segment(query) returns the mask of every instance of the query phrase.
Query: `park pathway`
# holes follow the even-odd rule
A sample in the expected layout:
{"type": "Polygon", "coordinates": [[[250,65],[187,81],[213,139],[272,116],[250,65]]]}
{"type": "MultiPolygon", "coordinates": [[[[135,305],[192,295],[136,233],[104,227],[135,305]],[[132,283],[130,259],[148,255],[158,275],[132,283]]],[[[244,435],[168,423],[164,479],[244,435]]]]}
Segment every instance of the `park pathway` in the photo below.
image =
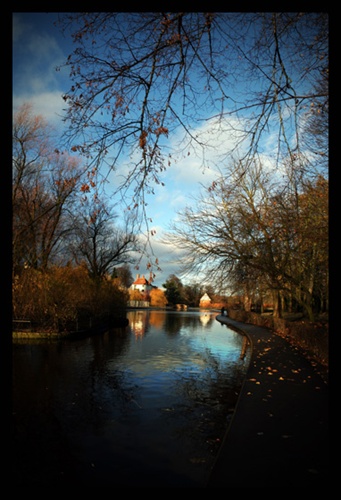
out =
{"type": "Polygon", "coordinates": [[[248,336],[251,342],[252,354],[246,379],[242,388],[234,415],[223,442],[208,484],[207,488],[245,488],[328,487],[329,477],[328,414],[328,386],[317,370],[299,349],[269,329],[249,324],[240,323],[225,316],[218,315],[216,319],[230,327],[239,330],[248,336]]]}

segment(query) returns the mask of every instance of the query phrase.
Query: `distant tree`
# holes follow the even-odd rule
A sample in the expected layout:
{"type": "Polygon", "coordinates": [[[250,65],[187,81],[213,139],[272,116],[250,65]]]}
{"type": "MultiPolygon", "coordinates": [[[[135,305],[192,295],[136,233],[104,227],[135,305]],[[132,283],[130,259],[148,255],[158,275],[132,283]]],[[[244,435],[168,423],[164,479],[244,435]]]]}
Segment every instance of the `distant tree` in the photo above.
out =
{"type": "Polygon", "coordinates": [[[132,252],[138,251],[138,241],[136,236],[133,231],[133,220],[126,216],[125,222],[125,227],[121,227],[113,223],[117,217],[109,206],[96,199],[83,207],[83,213],[78,215],[76,219],[74,236],[70,246],[77,263],[85,262],[91,277],[95,280],[101,280],[107,275],[111,275],[114,268],[121,264],[125,264],[133,262],[132,252]]]}
{"type": "Polygon", "coordinates": [[[200,299],[204,292],[203,291],[203,286],[197,283],[192,283],[194,284],[190,284],[184,285],[183,290],[183,294],[185,303],[190,306],[194,307],[198,307],[200,299]]]}
{"type": "Polygon", "coordinates": [[[116,267],[113,270],[112,274],[112,278],[117,281],[118,284],[125,287],[125,288],[129,288],[133,282],[134,280],[129,264],[123,264],[122,266],[116,267]]]}
{"type": "Polygon", "coordinates": [[[136,289],[132,290],[129,290],[129,300],[140,301],[145,300],[145,295],[140,290],[136,289]]]}
{"type": "Polygon", "coordinates": [[[167,299],[164,292],[157,288],[155,288],[150,291],[150,305],[156,307],[165,307],[167,304],[167,299]]]}
{"type": "Polygon", "coordinates": [[[183,288],[181,280],[175,275],[171,274],[163,285],[162,285],[165,289],[165,295],[169,304],[173,304],[182,303],[184,299],[183,288]]]}

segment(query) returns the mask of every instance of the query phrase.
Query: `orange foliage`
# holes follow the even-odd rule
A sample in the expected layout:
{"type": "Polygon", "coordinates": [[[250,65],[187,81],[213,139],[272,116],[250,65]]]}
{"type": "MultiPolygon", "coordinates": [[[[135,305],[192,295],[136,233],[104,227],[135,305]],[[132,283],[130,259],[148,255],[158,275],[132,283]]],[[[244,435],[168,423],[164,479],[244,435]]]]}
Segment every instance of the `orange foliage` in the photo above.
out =
{"type": "Polygon", "coordinates": [[[144,297],[142,293],[138,290],[129,290],[129,300],[133,300],[138,301],[144,300],[144,297]]]}
{"type": "Polygon", "coordinates": [[[165,295],[163,291],[157,288],[150,290],[150,305],[156,307],[165,307],[167,303],[167,300],[165,295]]]}
{"type": "Polygon", "coordinates": [[[146,145],[146,138],[148,134],[146,131],[142,131],[142,132],[139,139],[139,145],[141,149],[144,149],[146,145]]]}

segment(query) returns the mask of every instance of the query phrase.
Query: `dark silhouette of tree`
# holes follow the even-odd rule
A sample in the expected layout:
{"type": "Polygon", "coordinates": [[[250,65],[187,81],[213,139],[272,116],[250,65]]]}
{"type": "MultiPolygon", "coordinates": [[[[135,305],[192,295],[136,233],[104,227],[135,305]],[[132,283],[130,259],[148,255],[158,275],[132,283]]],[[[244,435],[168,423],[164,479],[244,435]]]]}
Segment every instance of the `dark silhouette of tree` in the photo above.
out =
{"type": "Polygon", "coordinates": [[[179,303],[183,303],[184,298],[183,289],[183,285],[181,281],[178,277],[171,273],[166,281],[162,286],[165,288],[165,295],[169,304],[173,304],[174,305],[179,303]]]}
{"type": "Polygon", "coordinates": [[[186,304],[192,307],[198,307],[200,300],[200,299],[204,292],[203,289],[203,285],[196,283],[191,283],[193,284],[188,284],[184,285],[183,290],[184,300],[186,304]]]}
{"type": "Polygon", "coordinates": [[[74,236],[71,242],[70,247],[77,264],[85,262],[91,278],[97,281],[101,281],[106,275],[110,276],[118,265],[132,263],[133,259],[132,253],[138,251],[138,242],[136,234],[134,232],[134,224],[132,219],[128,217],[125,218],[125,228],[113,223],[117,217],[106,203],[100,203],[98,200],[94,202],[91,201],[82,207],[82,214],[79,214],[75,223],[75,229],[74,236]]]}
{"type": "Polygon", "coordinates": [[[131,269],[129,265],[130,264],[124,264],[122,265],[114,268],[112,274],[112,278],[117,281],[120,285],[126,287],[124,288],[129,288],[134,281],[134,280],[131,269]]]}

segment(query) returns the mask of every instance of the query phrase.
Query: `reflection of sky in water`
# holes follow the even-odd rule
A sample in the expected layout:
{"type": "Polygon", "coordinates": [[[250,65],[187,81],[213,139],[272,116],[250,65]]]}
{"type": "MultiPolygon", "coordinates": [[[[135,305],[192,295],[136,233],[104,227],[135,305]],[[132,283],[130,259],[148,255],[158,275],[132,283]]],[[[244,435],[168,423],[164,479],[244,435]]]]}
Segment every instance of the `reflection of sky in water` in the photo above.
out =
{"type": "MultiPolygon", "coordinates": [[[[125,387],[132,391],[134,405],[139,409],[150,412],[159,412],[164,408],[174,411],[176,407],[188,408],[199,403],[206,398],[209,409],[211,404],[211,391],[230,391],[237,385],[241,384],[248,360],[241,361],[243,336],[221,324],[215,318],[217,313],[189,312],[177,314],[142,311],[134,311],[130,325],[129,348],[109,362],[112,369],[124,373],[125,387]]],[[[143,420],[143,414],[138,417],[143,420]]]]}
{"type": "Polygon", "coordinates": [[[24,447],[17,446],[15,454],[20,465],[15,469],[21,473],[21,460],[27,469],[28,478],[49,478],[56,472],[56,456],[60,463],[60,470],[65,470],[68,450],[75,450],[69,470],[72,477],[79,478],[79,484],[87,483],[94,476],[94,485],[123,485],[140,486],[152,484],[158,479],[161,486],[204,486],[219,443],[226,430],[227,416],[231,414],[249,362],[240,360],[243,337],[216,321],[215,314],[205,315],[198,311],[185,313],[133,311],[130,327],[121,332],[111,332],[75,341],[52,343],[16,345],[14,358],[14,408],[17,424],[17,437],[24,447]]]}
{"type": "Polygon", "coordinates": [[[212,354],[222,359],[227,360],[231,358],[239,358],[241,349],[243,337],[239,334],[223,325],[218,323],[211,329],[207,330],[201,335],[197,337],[192,336],[190,340],[193,347],[199,347],[205,345],[207,349],[209,349],[212,354]]]}
{"type": "MultiPolygon", "coordinates": [[[[208,358],[213,359],[220,365],[238,362],[242,347],[243,337],[239,334],[219,323],[215,318],[216,314],[208,313],[187,313],[188,322],[184,321],[173,336],[169,336],[163,323],[162,328],[148,323],[148,311],[144,315],[140,313],[134,316],[132,327],[133,336],[131,342],[129,352],[124,353],[120,359],[114,361],[117,368],[117,361],[138,377],[144,377],[157,376],[157,372],[169,372],[175,370],[195,370],[202,371],[208,363],[208,358]]],[[[182,315],[185,320],[187,315],[182,315]]]]}

